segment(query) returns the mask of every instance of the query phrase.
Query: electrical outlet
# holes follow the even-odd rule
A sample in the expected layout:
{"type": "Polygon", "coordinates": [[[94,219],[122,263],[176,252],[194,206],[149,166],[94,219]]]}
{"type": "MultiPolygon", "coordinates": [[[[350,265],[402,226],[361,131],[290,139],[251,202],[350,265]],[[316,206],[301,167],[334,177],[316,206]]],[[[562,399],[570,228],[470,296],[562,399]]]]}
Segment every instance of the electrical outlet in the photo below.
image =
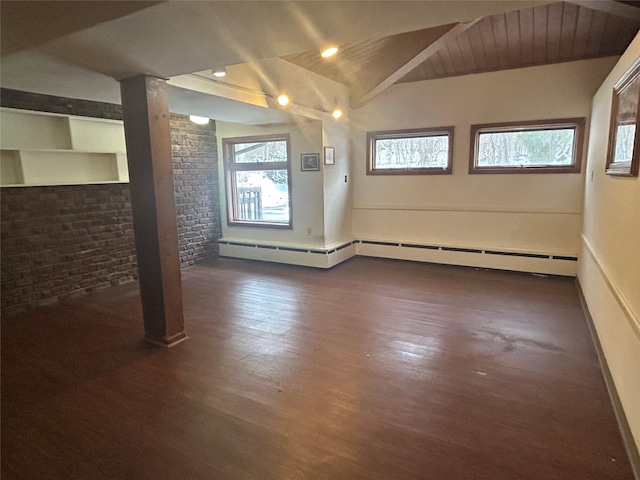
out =
{"type": "Polygon", "coordinates": [[[311,236],[312,234],[312,230],[311,228],[307,228],[307,236],[311,236]]]}

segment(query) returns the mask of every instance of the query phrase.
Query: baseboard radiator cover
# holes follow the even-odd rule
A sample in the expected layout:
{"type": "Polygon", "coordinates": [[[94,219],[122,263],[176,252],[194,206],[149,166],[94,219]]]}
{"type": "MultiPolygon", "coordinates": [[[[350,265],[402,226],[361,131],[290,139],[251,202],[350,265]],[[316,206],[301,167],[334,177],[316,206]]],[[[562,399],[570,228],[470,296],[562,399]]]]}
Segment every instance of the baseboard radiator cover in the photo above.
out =
{"type": "Polygon", "coordinates": [[[330,268],[346,260],[355,256],[356,241],[346,241],[330,248],[267,243],[238,241],[221,239],[219,243],[220,255],[224,257],[240,258],[320,268],[330,268]]]}
{"type": "Polygon", "coordinates": [[[231,240],[222,238],[219,242],[220,256],[258,260],[322,268],[329,268],[357,255],[375,257],[454,265],[576,277],[577,271],[577,255],[553,254],[504,250],[491,248],[485,249],[443,245],[423,244],[412,242],[394,242],[365,239],[349,240],[330,247],[319,247],[231,240]]]}
{"type": "Polygon", "coordinates": [[[577,273],[577,255],[555,254],[497,249],[493,248],[480,248],[400,242],[393,242],[357,239],[357,255],[388,258],[493,269],[527,272],[575,277],[577,273]]]}

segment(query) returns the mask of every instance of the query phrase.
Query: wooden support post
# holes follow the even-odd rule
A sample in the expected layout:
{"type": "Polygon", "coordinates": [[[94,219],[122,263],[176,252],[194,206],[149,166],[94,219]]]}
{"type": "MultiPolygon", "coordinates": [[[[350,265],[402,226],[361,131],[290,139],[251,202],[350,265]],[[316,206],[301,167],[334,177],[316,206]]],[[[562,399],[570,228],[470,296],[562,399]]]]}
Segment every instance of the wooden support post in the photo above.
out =
{"type": "Polygon", "coordinates": [[[159,345],[170,346],[185,339],[181,282],[171,150],[167,87],[164,80],[144,75],[121,80],[121,92],[130,182],[132,213],[139,274],[139,279],[144,321],[145,339],[159,345]]]}

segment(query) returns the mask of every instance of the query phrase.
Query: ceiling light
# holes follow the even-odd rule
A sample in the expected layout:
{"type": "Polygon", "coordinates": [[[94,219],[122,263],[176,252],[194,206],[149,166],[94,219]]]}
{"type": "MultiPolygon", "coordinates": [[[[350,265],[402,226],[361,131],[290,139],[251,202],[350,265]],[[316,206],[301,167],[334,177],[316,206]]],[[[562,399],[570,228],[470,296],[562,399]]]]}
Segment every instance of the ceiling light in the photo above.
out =
{"type": "Polygon", "coordinates": [[[210,119],[206,117],[197,116],[193,115],[190,115],[189,118],[191,122],[201,125],[205,125],[208,124],[210,119]]]}
{"type": "Polygon", "coordinates": [[[326,48],[321,51],[321,56],[324,58],[330,58],[336,55],[338,51],[338,47],[332,46],[326,48]]]}
{"type": "Polygon", "coordinates": [[[214,76],[219,78],[222,77],[226,76],[226,70],[224,69],[219,69],[217,70],[213,70],[212,72],[214,76]]]}
{"type": "Polygon", "coordinates": [[[340,119],[343,115],[343,113],[342,109],[338,106],[338,102],[336,98],[334,98],[333,106],[330,113],[331,113],[332,117],[336,120],[340,119]]]}
{"type": "Polygon", "coordinates": [[[278,103],[282,106],[285,106],[289,104],[289,97],[285,94],[280,94],[277,98],[278,103]]]}

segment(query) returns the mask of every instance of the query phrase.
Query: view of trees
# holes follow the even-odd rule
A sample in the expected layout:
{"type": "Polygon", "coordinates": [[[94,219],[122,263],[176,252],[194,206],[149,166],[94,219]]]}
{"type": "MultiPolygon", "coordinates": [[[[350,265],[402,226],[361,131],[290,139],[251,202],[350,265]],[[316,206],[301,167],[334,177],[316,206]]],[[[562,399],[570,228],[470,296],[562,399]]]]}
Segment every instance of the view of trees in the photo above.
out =
{"type": "Polygon", "coordinates": [[[233,164],[244,166],[241,168],[233,167],[233,175],[235,179],[232,194],[235,198],[235,220],[248,220],[255,222],[281,223],[287,224],[290,220],[288,172],[288,149],[286,140],[266,140],[249,143],[235,143],[231,145],[233,149],[233,164]]]}
{"type": "Polygon", "coordinates": [[[275,140],[273,141],[266,141],[254,143],[237,143],[233,145],[234,151],[234,163],[254,163],[277,162],[287,162],[287,142],[284,140],[275,140]]]}
{"type": "Polygon", "coordinates": [[[402,138],[381,138],[375,140],[375,161],[374,168],[379,169],[405,169],[428,168],[446,168],[448,161],[448,150],[449,144],[448,135],[429,136],[402,138]]]}
{"type": "MultiPolygon", "coordinates": [[[[277,140],[253,143],[242,143],[234,144],[234,163],[256,163],[279,162],[287,162],[287,142],[284,140],[277,140]]],[[[274,184],[287,186],[287,169],[279,169],[277,170],[262,170],[261,175],[271,180],[274,184]]],[[[237,171],[239,185],[249,183],[251,177],[255,178],[255,172],[247,172],[237,171]]]]}
{"type": "Polygon", "coordinates": [[[476,165],[481,166],[560,165],[569,165],[573,164],[574,128],[553,129],[505,132],[481,132],[479,135],[476,165]]]}
{"type": "Polygon", "coordinates": [[[615,147],[615,157],[614,161],[617,162],[632,161],[636,127],[634,122],[631,124],[623,124],[618,126],[616,130],[615,147]]]}

